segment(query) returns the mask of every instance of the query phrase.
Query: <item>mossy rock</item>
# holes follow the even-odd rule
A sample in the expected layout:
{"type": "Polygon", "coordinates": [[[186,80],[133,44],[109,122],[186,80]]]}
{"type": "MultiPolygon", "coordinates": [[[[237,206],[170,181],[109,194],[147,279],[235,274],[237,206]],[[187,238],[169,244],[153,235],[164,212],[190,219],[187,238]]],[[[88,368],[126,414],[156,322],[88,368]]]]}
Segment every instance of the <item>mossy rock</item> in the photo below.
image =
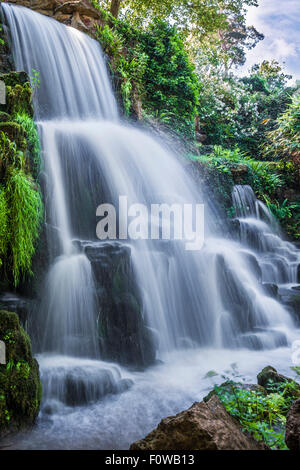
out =
{"type": "Polygon", "coordinates": [[[28,116],[33,116],[32,93],[31,87],[29,81],[23,85],[18,84],[14,86],[7,86],[7,98],[6,111],[13,116],[19,113],[21,114],[24,113],[30,115],[28,116]]]}
{"type": "Polygon", "coordinates": [[[9,74],[0,74],[0,80],[4,81],[6,88],[6,104],[0,105],[0,112],[5,112],[12,116],[16,115],[18,113],[26,113],[31,116],[33,116],[32,93],[29,76],[24,72],[10,72],[9,74]]]}
{"type": "Polygon", "coordinates": [[[11,116],[8,114],[4,112],[0,111],[0,122],[3,123],[9,122],[11,120],[11,116]]]}
{"type": "Polygon", "coordinates": [[[288,384],[295,386],[294,387],[291,392],[286,392],[286,396],[292,395],[296,398],[300,397],[300,388],[299,384],[292,379],[282,375],[278,373],[276,369],[271,366],[266,366],[257,376],[257,380],[259,385],[265,388],[268,393],[274,393],[277,387],[281,385],[288,384]]]}
{"type": "Polygon", "coordinates": [[[0,132],[4,132],[8,137],[10,140],[16,142],[16,144],[19,150],[25,151],[27,147],[27,142],[25,138],[25,131],[23,127],[19,124],[15,122],[0,122],[0,132]]]}
{"type": "Polygon", "coordinates": [[[0,75],[0,79],[4,82],[6,86],[11,86],[13,87],[17,85],[24,85],[29,82],[29,78],[26,72],[24,71],[19,72],[13,71],[12,72],[0,75]]]}
{"type": "Polygon", "coordinates": [[[0,340],[4,342],[6,347],[6,364],[0,364],[0,437],[29,427],[33,425],[39,412],[41,399],[41,384],[39,374],[39,367],[37,361],[33,358],[32,353],[31,342],[27,334],[20,325],[17,314],[10,312],[0,310],[0,340]]]}
{"type": "MultiPolygon", "coordinates": [[[[245,390],[256,393],[260,393],[264,395],[268,394],[267,393],[266,390],[262,386],[254,384],[248,384],[235,382],[234,387],[238,389],[245,390]]],[[[231,381],[227,381],[218,386],[222,389],[223,393],[230,393],[232,392],[233,384],[231,381]]],[[[216,389],[212,389],[203,399],[204,402],[208,402],[212,396],[217,395],[216,389]]]]}

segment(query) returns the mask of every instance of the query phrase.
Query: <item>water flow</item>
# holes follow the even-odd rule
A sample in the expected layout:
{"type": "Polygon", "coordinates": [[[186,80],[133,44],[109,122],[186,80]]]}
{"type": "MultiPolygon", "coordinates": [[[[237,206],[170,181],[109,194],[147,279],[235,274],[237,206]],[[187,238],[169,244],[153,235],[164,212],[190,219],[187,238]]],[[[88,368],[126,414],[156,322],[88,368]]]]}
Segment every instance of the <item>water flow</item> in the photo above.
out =
{"type": "Polygon", "coordinates": [[[282,239],[279,227],[274,218],[266,206],[262,202],[257,200],[251,187],[247,185],[236,185],[233,191],[233,202],[239,224],[239,233],[241,242],[246,245],[253,251],[262,272],[262,280],[266,283],[273,283],[282,287],[285,285],[290,286],[296,285],[298,281],[298,268],[300,264],[300,252],[295,245],[282,239]]]}
{"type": "MultiPolygon", "coordinates": [[[[129,203],[206,203],[205,223],[206,243],[202,252],[186,252],[183,243],[172,242],[165,248],[153,240],[140,241],[132,247],[132,258],[148,324],[157,331],[160,340],[159,351],[164,352],[176,348],[199,345],[270,347],[286,343],[291,322],[285,309],[264,291],[249,260],[240,246],[216,233],[214,217],[209,198],[205,198],[186,173],[177,158],[159,142],[144,132],[121,123],[117,116],[116,106],[99,44],[80,32],[26,9],[5,4],[4,9],[13,39],[13,50],[17,68],[26,70],[30,74],[33,68],[40,74],[40,85],[35,96],[35,107],[40,129],[43,152],[48,177],[47,192],[49,224],[56,227],[61,241],[60,257],[48,274],[48,293],[45,297],[48,304],[45,310],[49,315],[45,338],[45,347],[73,354],[68,332],[74,332],[74,324],[78,326],[75,336],[80,336],[83,318],[82,307],[87,299],[78,298],[86,292],[80,285],[89,285],[88,292],[94,292],[93,278],[84,255],[72,253],[72,238],[95,239],[95,210],[100,202],[113,202],[116,206],[119,195],[127,195],[129,203]],[[55,279],[70,292],[63,295],[55,295],[55,279]],[[74,272],[69,280],[68,273],[71,268],[74,272]],[[58,347],[59,337],[65,346],[58,347]],[[77,256],[76,262],[70,260],[70,256],[77,256]],[[61,316],[64,321],[53,321],[61,316]]],[[[95,318],[95,312],[88,312],[85,319],[90,325],[82,331],[93,331],[90,319],[95,318]]],[[[91,302],[86,308],[95,309],[95,302],[91,302]]]]}
{"type": "MultiPolygon", "coordinates": [[[[40,74],[40,86],[34,93],[35,112],[39,125],[46,175],[45,194],[47,221],[51,229],[49,241],[54,259],[46,280],[40,315],[46,314],[47,321],[43,349],[47,354],[40,358],[45,397],[68,404],[86,396],[85,403],[100,400],[105,389],[111,392],[122,389],[118,386],[119,374],[110,364],[88,359],[97,357],[97,337],[95,323],[98,308],[94,293],[96,289],[89,259],[75,247],[82,245],[85,240],[101,251],[101,243],[95,241],[96,207],[103,202],[111,202],[117,205],[119,195],[126,195],[129,203],[205,203],[205,245],[201,252],[186,252],[181,241],[161,243],[154,240],[141,240],[131,244],[131,254],[137,282],[143,302],[143,313],[147,322],[157,333],[159,340],[159,352],[165,359],[176,350],[193,348],[199,346],[260,349],[287,345],[292,337],[293,323],[286,309],[266,291],[257,274],[256,250],[218,233],[212,201],[197,188],[177,157],[151,136],[133,127],[120,122],[100,46],[88,36],[24,8],[2,4],[12,37],[13,51],[17,69],[24,69],[31,75],[33,68],[40,74]],[[68,398],[67,390],[72,390],[72,397],[68,398]],[[65,356],[49,356],[49,352],[65,356]],[[73,239],[82,240],[74,245],[73,239]]],[[[158,396],[155,420],[150,420],[152,424],[178,406],[162,407],[158,396]]],[[[63,407],[63,412],[54,412],[59,424],[71,410],[63,407]]],[[[91,425],[94,407],[83,412],[87,423],[91,425]]],[[[109,404],[107,419],[115,408],[109,404]]],[[[123,402],[122,410],[127,410],[123,402]]]]}

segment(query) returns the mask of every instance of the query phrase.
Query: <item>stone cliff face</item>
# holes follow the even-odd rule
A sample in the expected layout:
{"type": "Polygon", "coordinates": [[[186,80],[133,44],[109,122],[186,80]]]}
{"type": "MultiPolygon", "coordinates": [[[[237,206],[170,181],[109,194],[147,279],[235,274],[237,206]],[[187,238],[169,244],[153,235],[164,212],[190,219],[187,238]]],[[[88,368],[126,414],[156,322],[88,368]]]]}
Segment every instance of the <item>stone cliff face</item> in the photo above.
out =
{"type": "Polygon", "coordinates": [[[71,1],[55,0],[4,0],[5,3],[15,4],[29,8],[37,12],[53,18],[65,24],[73,27],[81,31],[92,34],[94,28],[94,24],[100,24],[103,22],[100,12],[92,6],[90,0],[71,1]]]}

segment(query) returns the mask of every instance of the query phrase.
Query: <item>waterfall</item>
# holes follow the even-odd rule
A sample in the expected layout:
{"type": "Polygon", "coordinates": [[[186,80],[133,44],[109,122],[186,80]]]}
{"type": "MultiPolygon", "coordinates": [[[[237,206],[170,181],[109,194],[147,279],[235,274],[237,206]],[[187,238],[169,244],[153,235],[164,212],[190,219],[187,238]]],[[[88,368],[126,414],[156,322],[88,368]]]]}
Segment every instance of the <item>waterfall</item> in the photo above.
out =
{"type": "Polygon", "coordinates": [[[251,187],[247,185],[244,186],[236,185],[233,191],[233,201],[239,225],[239,240],[250,250],[260,268],[262,281],[265,286],[270,286],[276,293],[282,301],[289,304],[293,298],[298,296],[299,290],[299,276],[300,252],[295,245],[282,239],[279,226],[267,207],[261,201],[257,200],[251,187]]]}
{"type": "MultiPolygon", "coordinates": [[[[12,35],[13,53],[17,70],[25,69],[30,75],[33,69],[38,72],[41,81],[34,95],[35,112],[40,133],[47,178],[46,199],[49,226],[55,227],[60,239],[60,247],[47,278],[42,308],[47,314],[44,350],[73,355],[75,341],[96,346],[95,324],[97,301],[92,297],[96,289],[89,261],[78,247],[85,241],[95,242],[95,211],[99,203],[111,202],[117,205],[119,195],[128,196],[128,203],[205,203],[205,245],[201,252],[187,252],[182,241],[169,243],[167,249],[154,240],[142,240],[131,244],[131,256],[146,323],[157,334],[160,352],[198,345],[227,346],[246,346],[252,348],[272,347],[287,343],[292,321],[284,307],[268,295],[257,278],[255,270],[249,261],[250,250],[218,233],[209,197],[202,195],[182,166],[178,157],[147,133],[121,122],[99,44],[84,34],[24,8],[4,4],[3,8],[12,35]]],[[[240,206],[249,206],[252,211],[258,211],[257,204],[252,208],[253,200],[246,195],[240,206]]],[[[248,218],[242,218],[241,224],[247,223],[248,218]]]]}
{"type": "MultiPolygon", "coordinates": [[[[266,349],[287,346],[293,338],[294,323],[288,310],[273,294],[267,284],[278,282],[294,282],[299,256],[292,245],[282,241],[271,229],[268,211],[257,202],[250,189],[236,187],[233,196],[239,223],[239,240],[231,239],[226,227],[218,228],[218,217],[209,193],[203,195],[183,166],[182,159],[149,133],[122,121],[119,115],[100,45],[84,34],[30,10],[4,3],[2,7],[11,34],[13,56],[17,70],[24,70],[31,76],[33,70],[38,73],[39,85],[34,91],[35,117],[40,135],[45,172],[43,178],[51,265],[42,290],[42,300],[37,318],[44,321],[44,336],[39,360],[44,389],[44,414],[51,413],[57,418],[57,432],[63,427],[69,413],[72,425],[83,417],[60,406],[86,405],[99,401],[104,395],[120,393],[132,385],[131,380],[121,378],[119,366],[101,360],[105,351],[99,330],[103,312],[109,310],[108,324],[117,315],[106,307],[111,304],[107,294],[121,293],[115,308],[121,319],[126,305],[130,304],[132,318],[139,322],[136,335],[127,341],[125,329],[115,340],[123,352],[130,346],[144,355],[146,343],[156,348],[157,358],[200,347],[266,349]],[[103,202],[118,205],[119,196],[127,196],[128,203],[205,204],[205,244],[201,251],[187,252],[183,240],[118,240],[105,243],[96,239],[96,207],[103,202]],[[147,343],[144,336],[148,330],[151,340],[147,343]],[[122,282],[126,284],[127,292],[122,294],[122,282]]],[[[106,419],[109,430],[111,411],[107,401],[102,405],[110,410],[105,417],[97,418],[98,408],[90,408],[82,423],[83,428],[94,419],[106,419]]],[[[159,397],[154,422],[163,416],[159,397]]],[[[94,424],[87,432],[96,432],[94,424]]],[[[113,336],[118,326],[113,324],[113,336]]],[[[133,419],[128,415],[127,423],[133,419]]]]}

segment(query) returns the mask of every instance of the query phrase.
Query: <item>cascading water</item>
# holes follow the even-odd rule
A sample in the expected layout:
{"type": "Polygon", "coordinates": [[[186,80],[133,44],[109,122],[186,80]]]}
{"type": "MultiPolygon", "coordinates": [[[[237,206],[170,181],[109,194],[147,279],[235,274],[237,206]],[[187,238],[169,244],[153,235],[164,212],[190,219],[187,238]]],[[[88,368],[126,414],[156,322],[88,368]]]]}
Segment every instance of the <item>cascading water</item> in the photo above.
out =
{"type": "MultiPolygon", "coordinates": [[[[269,294],[258,278],[255,262],[256,250],[251,249],[246,239],[239,243],[223,237],[215,226],[215,211],[209,197],[204,197],[184,169],[179,159],[150,135],[120,121],[99,44],[84,34],[24,8],[3,4],[3,9],[10,31],[16,68],[32,74],[33,69],[39,73],[40,85],[35,91],[35,114],[40,134],[46,173],[45,196],[47,223],[50,228],[48,239],[53,261],[44,286],[40,315],[46,317],[43,353],[39,358],[46,398],[56,402],[58,408],[51,408],[52,418],[60,430],[67,421],[71,427],[84,414],[91,427],[95,427],[95,416],[108,426],[107,435],[102,428],[102,443],[93,437],[85,446],[121,447],[148,432],[161,417],[178,410],[199,396],[194,381],[189,393],[169,378],[166,389],[162,379],[154,394],[153,414],[128,432],[125,441],[117,432],[120,422],[131,421],[125,413],[138,415],[138,403],[143,403],[147,381],[146,376],[122,371],[122,375],[135,380],[139,383],[117,400],[110,397],[92,407],[86,406],[109,393],[126,390],[132,382],[121,380],[120,373],[110,364],[99,361],[97,318],[102,307],[97,285],[87,252],[93,250],[101,253],[104,245],[95,240],[96,208],[100,203],[109,202],[117,207],[119,196],[126,195],[129,203],[161,203],[172,204],[205,203],[205,245],[201,252],[187,252],[182,241],[172,241],[164,244],[155,240],[139,240],[130,244],[131,257],[145,321],[158,338],[158,354],[165,359],[184,349],[181,357],[186,357],[188,349],[200,347],[231,348],[246,347],[253,349],[284,347],[293,337],[293,322],[287,310],[269,294]],[[77,404],[87,405],[76,410],[68,408],[73,399],[66,398],[70,389],[77,397],[77,404]],[[158,395],[167,391],[169,402],[158,395]],[[167,388],[174,382],[174,393],[167,388]],[[114,425],[106,423],[109,415],[114,425]]],[[[163,377],[160,371],[149,373],[155,383],[163,377]]],[[[247,218],[240,218],[240,225],[247,223],[247,218]]],[[[73,445],[83,444],[80,436],[73,445]]],[[[266,268],[264,281],[269,282],[266,268]]],[[[48,427],[43,420],[42,428],[48,427]]]]}
{"type": "Polygon", "coordinates": [[[300,251],[291,243],[282,239],[278,225],[266,206],[262,202],[257,200],[251,187],[238,185],[234,187],[233,196],[233,201],[239,225],[239,237],[242,243],[248,246],[252,253],[255,257],[261,271],[262,282],[266,285],[273,285],[277,293],[282,301],[289,300],[294,296],[298,295],[299,289],[300,273],[299,269],[300,261],[300,251]]]}

